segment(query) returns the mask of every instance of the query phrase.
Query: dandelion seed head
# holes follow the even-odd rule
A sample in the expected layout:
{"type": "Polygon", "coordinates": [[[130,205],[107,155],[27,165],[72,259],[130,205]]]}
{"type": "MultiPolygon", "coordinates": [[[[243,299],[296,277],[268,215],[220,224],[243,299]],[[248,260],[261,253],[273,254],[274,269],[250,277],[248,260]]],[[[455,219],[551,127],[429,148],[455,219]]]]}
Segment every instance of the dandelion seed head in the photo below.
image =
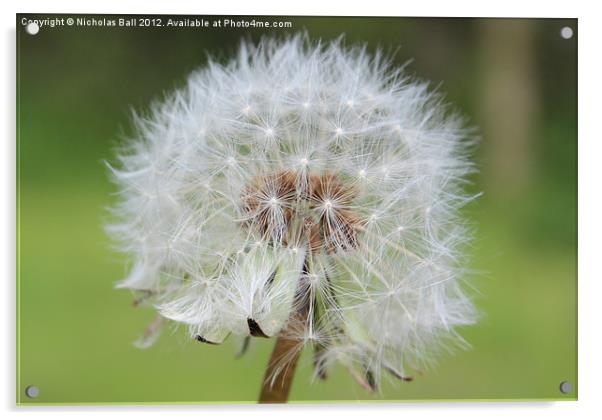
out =
{"type": "MultiPolygon", "coordinates": [[[[217,345],[230,337],[272,337],[285,332],[301,342],[316,341],[325,350],[315,356],[323,368],[341,362],[361,384],[373,384],[386,377],[403,378],[427,365],[451,343],[464,344],[454,328],[474,323],[476,313],[465,291],[466,259],[462,251],[471,234],[467,222],[460,217],[460,210],[471,198],[462,190],[467,176],[475,170],[469,158],[471,141],[459,117],[449,112],[440,95],[362,47],[344,47],[341,41],[313,45],[304,35],[281,40],[265,39],[257,45],[242,43],[237,57],[224,65],[213,62],[191,74],[184,86],[150,108],[149,114],[133,116],[138,132],[119,153],[110,171],[119,189],[119,200],[112,210],[115,221],[106,229],[132,261],[128,276],[117,285],[143,295],[157,310],[162,319],[187,325],[192,339],[217,345]],[[299,290],[307,299],[308,322],[295,325],[292,318],[298,309],[299,290]]],[[[162,322],[155,322],[148,335],[156,339],[162,322]]]]}

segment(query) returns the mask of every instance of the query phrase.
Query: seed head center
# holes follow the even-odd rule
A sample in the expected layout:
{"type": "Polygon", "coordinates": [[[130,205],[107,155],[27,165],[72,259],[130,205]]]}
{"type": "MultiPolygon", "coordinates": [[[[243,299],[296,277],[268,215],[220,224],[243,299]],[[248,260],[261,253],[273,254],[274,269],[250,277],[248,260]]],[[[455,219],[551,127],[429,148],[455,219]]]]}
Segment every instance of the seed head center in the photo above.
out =
{"type": "MultiPolygon", "coordinates": [[[[244,188],[241,196],[243,217],[247,228],[260,234],[261,238],[273,244],[281,244],[293,248],[308,246],[313,253],[325,248],[328,253],[357,247],[357,234],[361,219],[348,209],[356,194],[354,188],[341,180],[339,176],[331,173],[317,174],[300,173],[293,171],[282,171],[275,174],[256,177],[244,188]]],[[[308,163],[307,158],[301,158],[300,163],[308,163]]]]}

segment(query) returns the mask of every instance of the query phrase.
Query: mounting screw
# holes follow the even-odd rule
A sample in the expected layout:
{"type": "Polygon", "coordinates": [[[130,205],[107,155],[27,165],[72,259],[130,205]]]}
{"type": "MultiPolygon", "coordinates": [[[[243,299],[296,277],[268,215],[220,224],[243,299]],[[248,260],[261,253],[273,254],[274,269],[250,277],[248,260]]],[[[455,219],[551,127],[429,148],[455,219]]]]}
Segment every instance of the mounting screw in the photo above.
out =
{"type": "Polygon", "coordinates": [[[573,391],[573,387],[571,383],[567,381],[562,381],[560,384],[559,388],[560,392],[564,394],[568,394],[572,392],[573,391]]]}
{"type": "Polygon", "coordinates": [[[31,22],[26,25],[26,32],[31,35],[35,35],[39,32],[40,28],[37,22],[31,22]]]}
{"type": "Polygon", "coordinates": [[[567,27],[563,27],[560,32],[561,37],[565,39],[571,39],[573,36],[573,30],[571,27],[565,26],[567,27]]]}
{"type": "Polygon", "coordinates": [[[33,399],[38,397],[39,395],[39,389],[38,387],[33,385],[30,385],[25,388],[25,392],[26,396],[33,399]]]}

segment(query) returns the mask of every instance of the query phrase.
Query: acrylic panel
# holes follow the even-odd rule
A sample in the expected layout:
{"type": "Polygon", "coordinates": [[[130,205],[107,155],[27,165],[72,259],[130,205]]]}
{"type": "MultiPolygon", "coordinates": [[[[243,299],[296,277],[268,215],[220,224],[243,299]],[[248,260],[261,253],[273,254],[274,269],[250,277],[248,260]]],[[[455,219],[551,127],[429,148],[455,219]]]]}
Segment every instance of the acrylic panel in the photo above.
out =
{"type": "Polygon", "coordinates": [[[137,404],[479,400],[577,400],[577,19],[544,19],[355,17],[62,15],[17,14],[17,404],[137,404]]]}

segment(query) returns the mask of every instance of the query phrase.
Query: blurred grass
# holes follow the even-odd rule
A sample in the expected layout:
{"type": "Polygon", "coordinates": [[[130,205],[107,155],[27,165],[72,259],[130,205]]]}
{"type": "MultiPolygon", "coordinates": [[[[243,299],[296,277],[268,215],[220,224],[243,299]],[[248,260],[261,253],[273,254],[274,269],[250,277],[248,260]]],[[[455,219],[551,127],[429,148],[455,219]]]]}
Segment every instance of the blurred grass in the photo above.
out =
{"type": "MultiPolygon", "coordinates": [[[[188,72],[205,61],[205,50],[231,52],[244,31],[202,33],[96,29],[82,31],[62,29],[28,38],[18,30],[19,172],[19,300],[18,395],[20,403],[255,402],[273,342],[257,339],[245,358],[235,359],[236,343],[208,347],[188,340],[182,330],[169,330],[152,349],[140,350],[131,345],[154,316],[149,308],[132,308],[130,293],[113,289],[114,282],[125,275],[124,257],[112,252],[102,227],[113,189],[101,161],[111,157],[111,148],[121,132],[128,132],[128,106],[140,107],[181,83],[188,72]],[[36,400],[27,400],[22,390],[33,383],[42,391],[36,400]]],[[[367,394],[339,367],[328,381],[309,385],[311,363],[306,350],[291,396],[291,401],[458,399],[575,399],[578,391],[563,396],[558,390],[560,381],[569,380],[576,386],[576,118],[570,74],[560,68],[555,75],[547,66],[542,78],[542,97],[555,99],[545,103],[539,137],[535,139],[535,173],[529,190],[513,200],[501,199],[490,190],[466,211],[480,229],[473,245],[476,297],[483,319],[475,326],[461,331],[473,348],[441,356],[438,365],[409,383],[387,383],[378,396],[367,394]]],[[[333,37],[353,26],[347,39],[394,46],[404,39],[398,63],[417,57],[410,70],[434,81],[444,80],[448,98],[470,115],[478,106],[477,86],[465,87],[465,80],[475,74],[476,49],[472,20],[297,19],[296,28],[306,26],[313,36],[333,37]],[[431,57],[441,50],[444,56],[431,57]]],[[[475,190],[485,190],[487,183],[486,159],[479,153],[482,172],[475,180],[475,190]]],[[[554,29],[563,22],[537,21],[539,31],[554,29]]],[[[541,60],[564,54],[553,44],[541,60]]]]}

